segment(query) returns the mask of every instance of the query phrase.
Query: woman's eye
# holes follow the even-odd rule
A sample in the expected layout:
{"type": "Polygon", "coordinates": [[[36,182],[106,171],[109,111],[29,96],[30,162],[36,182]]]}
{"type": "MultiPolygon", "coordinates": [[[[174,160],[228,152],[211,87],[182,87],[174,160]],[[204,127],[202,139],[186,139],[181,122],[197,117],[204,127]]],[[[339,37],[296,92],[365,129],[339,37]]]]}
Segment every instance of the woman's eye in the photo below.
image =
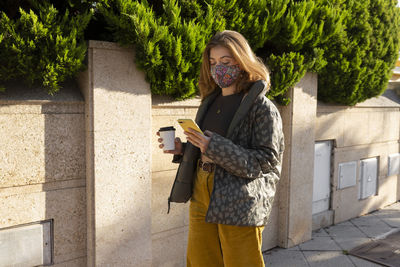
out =
{"type": "Polygon", "coordinates": [[[215,65],[215,62],[210,62],[211,67],[212,66],[215,65]]]}
{"type": "Polygon", "coordinates": [[[220,62],[224,65],[229,65],[231,63],[229,62],[220,62]]]}

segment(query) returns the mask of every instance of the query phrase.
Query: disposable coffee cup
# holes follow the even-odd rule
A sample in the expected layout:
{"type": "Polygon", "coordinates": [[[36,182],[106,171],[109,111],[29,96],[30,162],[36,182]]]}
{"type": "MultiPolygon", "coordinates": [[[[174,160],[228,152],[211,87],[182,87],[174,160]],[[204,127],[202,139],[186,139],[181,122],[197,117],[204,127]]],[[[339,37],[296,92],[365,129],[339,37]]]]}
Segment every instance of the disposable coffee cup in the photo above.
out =
{"type": "Polygon", "coordinates": [[[176,129],[172,126],[168,126],[170,127],[163,127],[159,129],[160,136],[163,140],[163,146],[164,144],[163,150],[174,150],[175,148],[175,131],[176,129]]]}

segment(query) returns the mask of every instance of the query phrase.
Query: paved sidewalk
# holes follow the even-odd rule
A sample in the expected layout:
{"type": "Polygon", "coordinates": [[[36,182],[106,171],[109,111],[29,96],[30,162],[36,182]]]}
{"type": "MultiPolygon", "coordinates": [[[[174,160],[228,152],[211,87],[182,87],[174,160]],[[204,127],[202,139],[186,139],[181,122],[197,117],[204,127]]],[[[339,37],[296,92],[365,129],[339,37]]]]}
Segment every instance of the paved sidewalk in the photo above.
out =
{"type": "Polygon", "coordinates": [[[317,266],[330,267],[328,266],[337,267],[337,266],[344,267],[362,267],[383,266],[357,257],[346,255],[346,252],[359,245],[374,239],[378,239],[387,234],[400,230],[400,201],[379,210],[363,216],[318,230],[312,233],[312,239],[297,246],[289,249],[277,248],[264,252],[264,260],[267,267],[271,266],[294,267],[312,267],[317,266]]]}

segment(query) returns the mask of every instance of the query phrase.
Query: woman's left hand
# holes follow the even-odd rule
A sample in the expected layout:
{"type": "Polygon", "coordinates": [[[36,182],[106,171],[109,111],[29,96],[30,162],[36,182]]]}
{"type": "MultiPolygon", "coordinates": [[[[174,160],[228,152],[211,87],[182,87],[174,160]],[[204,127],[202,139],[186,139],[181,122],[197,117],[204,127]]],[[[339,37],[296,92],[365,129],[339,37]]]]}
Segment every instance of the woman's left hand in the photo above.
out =
{"type": "Polygon", "coordinates": [[[185,131],[184,130],[184,134],[187,136],[187,140],[195,146],[199,148],[203,154],[206,151],[212,135],[213,133],[210,131],[206,130],[204,133],[204,136],[203,134],[196,131],[191,128],[189,128],[189,132],[185,131]]]}

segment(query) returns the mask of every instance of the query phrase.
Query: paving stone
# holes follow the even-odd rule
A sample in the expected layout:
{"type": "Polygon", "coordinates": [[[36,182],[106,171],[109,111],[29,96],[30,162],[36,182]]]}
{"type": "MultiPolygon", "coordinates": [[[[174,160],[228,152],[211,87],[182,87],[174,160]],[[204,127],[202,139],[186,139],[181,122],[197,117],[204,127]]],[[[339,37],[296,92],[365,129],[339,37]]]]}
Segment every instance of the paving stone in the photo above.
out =
{"type": "Polygon", "coordinates": [[[380,218],[374,214],[369,214],[364,216],[363,216],[352,219],[350,219],[350,222],[359,227],[362,226],[369,226],[379,224],[379,225],[384,224],[380,218]]]}
{"type": "Polygon", "coordinates": [[[322,267],[320,266],[327,267],[338,267],[336,266],[345,267],[354,267],[354,265],[349,258],[340,251],[303,251],[305,257],[310,267],[322,267]]]}
{"type": "Polygon", "coordinates": [[[334,240],[339,246],[341,249],[345,250],[349,250],[357,246],[367,242],[371,241],[371,238],[370,238],[364,233],[362,231],[352,224],[342,224],[340,225],[335,225],[328,228],[326,230],[334,240]]]}
{"type": "Polygon", "coordinates": [[[339,246],[341,249],[349,251],[350,250],[355,247],[363,244],[368,242],[372,240],[372,239],[364,237],[333,237],[335,241],[339,246]]]}
{"type": "Polygon", "coordinates": [[[310,240],[299,245],[300,249],[304,251],[305,250],[310,251],[308,250],[327,251],[335,251],[342,250],[335,242],[330,236],[322,236],[318,237],[314,237],[310,240]]]}
{"type": "Polygon", "coordinates": [[[392,227],[400,228],[400,212],[399,210],[391,209],[382,209],[377,212],[374,214],[387,224],[392,227]]]}
{"type": "Polygon", "coordinates": [[[362,259],[351,255],[348,255],[348,256],[352,262],[353,262],[356,267],[377,267],[384,266],[373,262],[362,259]]]}
{"type": "Polygon", "coordinates": [[[362,232],[362,231],[352,224],[345,224],[347,225],[342,224],[338,225],[331,226],[324,229],[329,233],[330,236],[335,237],[367,237],[367,235],[362,232]]]}
{"type": "Polygon", "coordinates": [[[306,260],[301,251],[299,251],[283,249],[284,250],[271,250],[264,253],[264,258],[265,266],[284,267],[292,266],[295,267],[309,267],[306,260]]]}
{"type": "Polygon", "coordinates": [[[347,226],[345,225],[349,226],[352,226],[353,224],[349,221],[345,221],[337,224],[334,225],[339,226],[347,226]]]}
{"type": "Polygon", "coordinates": [[[372,238],[376,238],[394,229],[386,225],[376,225],[374,226],[360,226],[359,229],[365,233],[366,233],[368,237],[372,238]]]}
{"type": "Polygon", "coordinates": [[[299,246],[296,246],[286,249],[290,251],[291,250],[300,250],[299,246]]]}
{"type": "Polygon", "coordinates": [[[383,208],[384,209],[392,209],[400,211],[400,201],[398,201],[394,203],[383,208]]]}
{"type": "MultiPolygon", "coordinates": [[[[370,238],[375,238],[392,230],[392,228],[379,217],[375,211],[375,213],[363,216],[353,219],[349,220],[355,225],[370,238]]],[[[399,212],[398,215],[400,214],[399,212]]]]}
{"type": "Polygon", "coordinates": [[[322,228],[318,230],[312,232],[312,237],[328,236],[329,236],[329,232],[328,234],[324,228],[322,228]]]}

